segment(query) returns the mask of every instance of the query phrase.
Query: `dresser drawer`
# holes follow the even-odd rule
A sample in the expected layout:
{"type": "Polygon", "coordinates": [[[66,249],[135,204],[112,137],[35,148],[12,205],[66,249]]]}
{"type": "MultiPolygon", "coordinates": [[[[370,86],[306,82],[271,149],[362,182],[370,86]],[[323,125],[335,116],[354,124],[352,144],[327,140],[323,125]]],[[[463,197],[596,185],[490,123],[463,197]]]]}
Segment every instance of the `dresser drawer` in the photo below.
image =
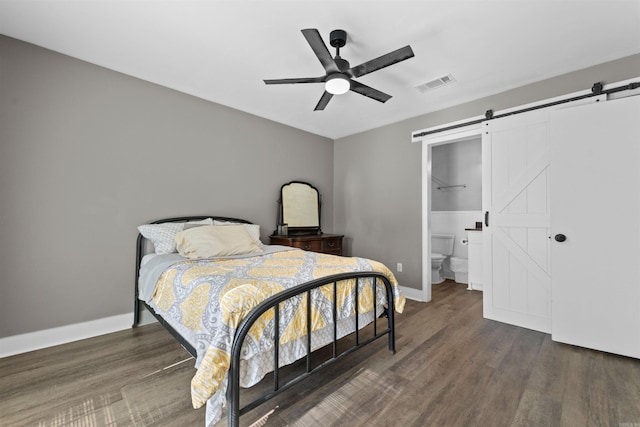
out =
{"type": "Polygon", "coordinates": [[[325,239],[321,241],[322,245],[322,252],[330,253],[334,253],[339,252],[341,255],[342,249],[342,237],[336,237],[334,238],[325,239]]]}
{"type": "Polygon", "coordinates": [[[323,252],[323,245],[321,240],[294,240],[291,242],[291,246],[308,251],[319,252],[323,252]]]}

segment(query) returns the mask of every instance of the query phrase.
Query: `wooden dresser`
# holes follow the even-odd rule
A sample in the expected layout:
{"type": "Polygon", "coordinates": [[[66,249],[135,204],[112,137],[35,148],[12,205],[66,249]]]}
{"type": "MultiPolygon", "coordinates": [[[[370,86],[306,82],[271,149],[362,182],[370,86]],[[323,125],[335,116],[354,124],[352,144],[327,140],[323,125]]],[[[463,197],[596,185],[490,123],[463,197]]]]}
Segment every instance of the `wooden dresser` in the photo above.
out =
{"type": "Polygon", "coordinates": [[[331,254],[342,256],[342,243],[343,235],[327,234],[322,234],[320,235],[274,235],[270,236],[270,243],[274,245],[280,245],[289,246],[309,251],[331,254]]]}

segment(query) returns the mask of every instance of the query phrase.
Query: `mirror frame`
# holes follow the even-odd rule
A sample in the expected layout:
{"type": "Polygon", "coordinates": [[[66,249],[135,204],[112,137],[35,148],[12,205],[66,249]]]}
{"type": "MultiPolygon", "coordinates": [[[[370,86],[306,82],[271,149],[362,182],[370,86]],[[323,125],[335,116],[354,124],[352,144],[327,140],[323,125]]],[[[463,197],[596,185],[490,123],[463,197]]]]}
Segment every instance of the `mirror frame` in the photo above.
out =
{"type": "MultiPolygon", "coordinates": [[[[281,186],[280,193],[280,197],[278,201],[279,205],[279,210],[278,225],[285,223],[284,192],[286,187],[292,184],[298,184],[308,186],[310,190],[315,191],[317,198],[317,209],[318,225],[304,226],[292,226],[288,225],[287,235],[317,235],[322,234],[321,227],[321,197],[318,189],[310,183],[302,181],[291,181],[281,186]]],[[[278,229],[273,234],[278,235],[278,229]]]]}

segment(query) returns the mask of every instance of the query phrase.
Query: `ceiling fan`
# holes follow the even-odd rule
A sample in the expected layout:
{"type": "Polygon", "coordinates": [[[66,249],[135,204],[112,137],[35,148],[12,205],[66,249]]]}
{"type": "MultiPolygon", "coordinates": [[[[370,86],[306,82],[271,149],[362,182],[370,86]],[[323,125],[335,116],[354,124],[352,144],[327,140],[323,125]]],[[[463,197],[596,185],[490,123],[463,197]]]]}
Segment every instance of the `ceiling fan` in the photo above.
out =
{"type": "Polygon", "coordinates": [[[265,84],[325,83],[325,90],[314,110],[323,110],[334,95],[343,94],[350,90],[383,103],[387,101],[391,96],[361,83],[353,79],[413,57],[414,53],[409,45],[351,68],[349,62],[340,56],[340,48],[346,45],[347,33],[343,30],[335,30],[330,32],[330,45],[336,48],[336,56],[332,57],[320,34],[317,29],[303,29],[301,31],[327,73],[323,76],[304,78],[292,78],[264,80],[265,84]]]}

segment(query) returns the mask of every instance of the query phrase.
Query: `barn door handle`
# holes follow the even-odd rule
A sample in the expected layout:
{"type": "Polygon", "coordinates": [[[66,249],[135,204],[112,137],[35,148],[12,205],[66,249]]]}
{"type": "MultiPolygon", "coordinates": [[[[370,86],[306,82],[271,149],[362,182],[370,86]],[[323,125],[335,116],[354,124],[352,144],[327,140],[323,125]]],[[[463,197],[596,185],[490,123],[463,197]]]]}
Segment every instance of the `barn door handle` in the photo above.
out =
{"type": "Polygon", "coordinates": [[[489,211],[486,211],[485,213],[484,220],[485,226],[488,227],[489,225],[489,220],[488,222],[489,216],[489,211]]]}
{"type": "Polygon", "coordinates": [[[562,242],[566,241],[567,237],[563,234],[556,234],[554,237],[554,239],[558,242],[562,242]]]}

